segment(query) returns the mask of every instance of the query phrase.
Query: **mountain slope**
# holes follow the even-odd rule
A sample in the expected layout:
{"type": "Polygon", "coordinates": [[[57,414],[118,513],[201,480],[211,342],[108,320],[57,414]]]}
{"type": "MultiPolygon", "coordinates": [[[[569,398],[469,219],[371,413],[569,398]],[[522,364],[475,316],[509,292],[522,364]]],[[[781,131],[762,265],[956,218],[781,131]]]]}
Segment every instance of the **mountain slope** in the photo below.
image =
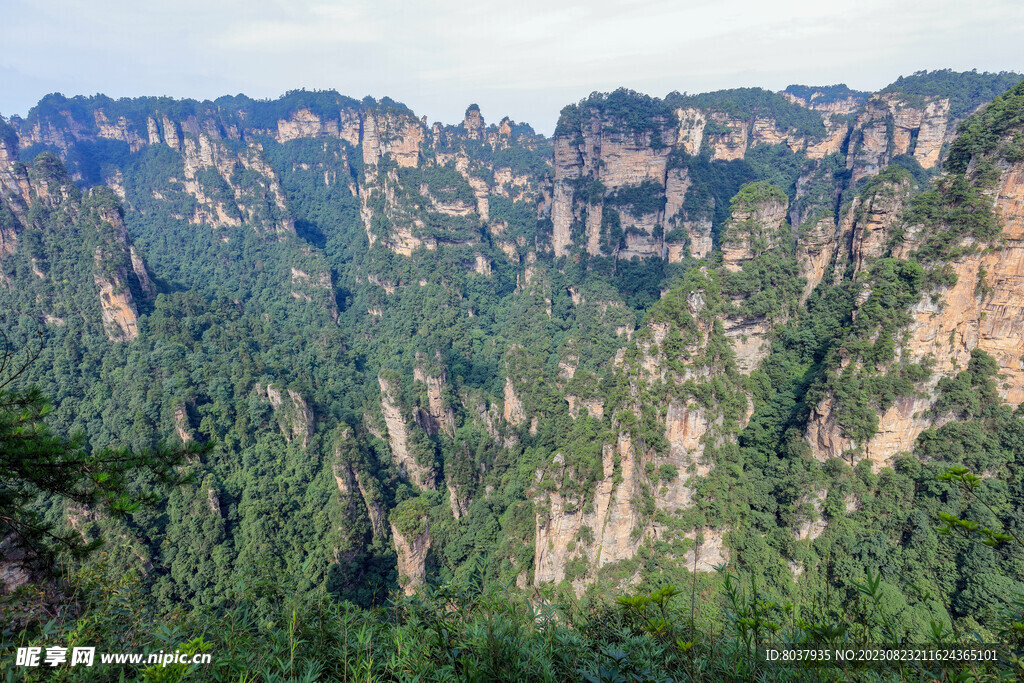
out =
{"type": "MultiPolygon", "coordinates": [[[[744,90],[657,99],[622,90],[568,106],[551,141],[507,119],[489,127],[474,105],[458,126],[428,125],[400,104],[297,91],[271,103],[225,97],[213,102],[50,97],[2,132],[0,231],[6,287],[0,294],[8,327],[46,325],[46,363],[31,374],[57,401],[55,427],[85,430],[91,440],[145,447],[161,439],[214,440],[216,448],[194,467],[197,483],[174,494],[159,513],[141,513],[125,526],[117,566],[142,565],[160,604],[215,605],[241,576],[295,574],[300,591],[323,587],[364,605],[382,600],[389,590],[483,573],[490,582],[597,592],[730,563],[763,577],[774,594],[846,588],[887,553],[886,578],[901,586],[901,573],[959,596],[949,619],[971,615],[971,571],[956,558],[963,547],[934,535],[926,516],[961,504],[943,499],[929,483],[944,463],[986,463],[995,489],[1013,480],[1021,392],[1019,87],[967,120],[951,143],[958,119],[983,102],[960,97],[961,80],[943,78],[901,82],[879,94],[744,90]],[[986,441],[983,455],[962,454],[967,432],[996,424],[1008,441],[986,441]],[[922,573],[930,563],[949,575],[939,581],[922,573]],[[927,543],[907,541],[907,524],[927,543]]],[[[933,608],[900,588],[907,628],[933,608]]],[[[986,572],[1012,577],[1013,567],[989,557],[986,572]]],[[[999,521],[1015,525],[1011,494],[999,521]]]]}

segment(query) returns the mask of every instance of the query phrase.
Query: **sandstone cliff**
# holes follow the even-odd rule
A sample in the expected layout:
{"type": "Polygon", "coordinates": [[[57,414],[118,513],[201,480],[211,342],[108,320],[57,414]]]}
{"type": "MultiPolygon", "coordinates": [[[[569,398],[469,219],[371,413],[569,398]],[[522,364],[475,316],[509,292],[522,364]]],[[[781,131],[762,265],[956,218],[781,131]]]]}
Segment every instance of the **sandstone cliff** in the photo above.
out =
{"type": "MultiPolygon", "coordinates": [[[[584,223],[581,246],[591,255],[646,256],[663,256],[663,232],[665,221],[665,190],[671,146],[664,142],[676,139],[677,124],[671,115],[660,114],[651,120],[648,128],[638,130],[622,119],[601,107],[581,103],[577,121],[554,139],[554,172],[551,217],[553,226],[552,245],[556,258],[568,254],[571,245],[574,223],[584,223]],[[605,200],[614,194],[613,207],[605,200]]],[[[685,194],[684,180],[677,174],[673,177],[674,208],[681,206],[680,191],[685,194]]]]}
{"type": "Polygon", "coordinates": [[[258,396],[270,404],[274,411],[281,432],[287,442],[296,441],[302,449],[306,448],[315,431],[314,415],[301,394],[292,389],[288,389],[283,393],[278,389],[270,385],[265,386],[257,384],[255,388],[258,396]]]}
{"type": "Polygon", "coordinates": [[[398,385],[391,380],[382,376],[378,378],[381,393],[380,406],[387,429],[388,439],[392,455],[403,472],[420,488],[435,488],[435,473],[432,467],[422,464],[417,458],[410,437],[410,426],[401,405],[398,390],[398,385]]]}
{"type": "Polygon", "coordinates": [[[455,433],[454,413],[451,407],[446,404],[445,394],[447,390],[446,373],[439,352],[435,355],[433,368],[427,366],[426,359],[423,355],[418,355],[417,364],[414,370],[414,380],[425,385],[427,397],[427,404],[425,408],[417,408],[415,415],[417,423],[424,431],[431,435],[437,435],[440,431],[450,437],[454,437],[455,433]]]}
{"type": "MultiPolygon", "coordinates": [[[[843,455],[869,458],[876,469],[888,463],[894,454],[910,451],[917,436],[927,427],[940,424],[949,417],[932,414],[938,381],[965,369],[975,348],[993,356],[1000,371],[999,393],[1011,406],[1024,402],[1024,298],[1024,277],[1020,268],[1024,258],[1024,166],[1010,150],[1016,129],[1001,130],[1001,143],[972,155],[938,183],[939,189],[919,199],[917,206],[927,204],[930,210],[907,213],[893,220],[898,193],[873,197],[861,214],[862,230],[853,229],[850,257],[856,267],[858,253],[867,258],[879,255],[888,242],[895,257],[916,256],[938,281],[924,289],[918,301],[910,307],[908,322],[900,331],[900,342],[895,363],[925,363],[932,371],[928,379],[917,383],[915,394],[902,396],[879,415],[877,430],[869,439],[858,441],[840,427],[835,394],[828,394],[813,411],[806,438],[819,458],[843,455]],[[998,226],[995,232],[974,232],[944,210],[965,200],[973,195],[983,218],[991,210],[992,221],[973,224],[998,226]]],[[[860,299],[869,307],[873,293],[869,286],[860,299]]]]}
{"type": "Polygon", "coordinates": [[[34,304],[43,307],[42,319],[61,325],[64,319],[52,313],[67,306],[67,297],[57,294],[62,283],[51,283],[48,272],[50,265],[76,258],[77,249],[87,249],[92,266],[91,272],[84,273],[92,282],[77,282],[75,286],[93,290],[97,305],[97,312],[90,311],[86,318],[100,321],[108,337],[114,341],[131,341],[138,336],[138,309],[132,289],[146,299],[156,294],[142,257],[129,238],[117,198],[105,188],[95,188],[83,193],[71,181],[61,163],[53,155],[41,154],[30,167],[15,160],[12,137],[0,135],[0,256],[23,262],[34,275],[46,283],[36,297],[34,304]],[[34,232],[34,246],[29,254],[18,254],[19,235],[27,230],[34,232]],[[69,235],[89,235],[88,241],[68,240],[69,235]]]}
{"type": "Polygon", "coordinates": [[[137,319],[138,315],[133,297],[127,286],[127,274],[123,266],[111,266],[107,260],[102,247],[97,247],[94,258],[94,281],[99,290],[99,298],[103,323],[109,337],[112,341],[130,341],[138,337],[137,319]]]}
{"type": "Polygon", "coordinates": [[[569,579],[578,594],[607,570],[615,572],[635,557],[641,547],[657,541],[670,544],[674,552],[661,560],[706,571],[728,559],[728,550],[723,543],[725,529],[682,529],[662,517],[679,518],[694,506],[693,481],[712,470],[715,451],[735,436],[749,418],[750,406],[735,361],[713,350],[732,345],[722,323],[722,313],[733,305],[721,292],[718,272],[690,271],[683,284],[668,292],[614,363],[616,372],[629,387],[627,404],[619,407],[602,447],[596,486],[581,491],[575,482],[594,476],[580,470],[582,464],[569,454],[557,453],[548,465],[536,472],[535,585],[569,579]],[[713,400],[706,393],[713,383],[717,388],[713,400]],[[698,533],[705,540],[696,548],[698,533]]]}
{"type": "Polygon", "coordinates": [[[391,529],[398,560],[399,581],[406,595],[413,595],[418,587],[422,586],[425,582],[426,576],[426,558],[431,546],[429,522],[425,520],[425,529],[422,533],[407,537],[401,534],[393,523],[391,529]]]}
{"type": "Polygon", "coordinates": [[[925,98],[921,101],[912,101],[899,93],[887,93],[870,97],[863,110],[857,114],[848,165],[852,172],[852,183],[865,176],[878,174],[895,156],[910,155],[926,170],[939,164],[941,151],[955,136],[957,121],[950,117],[950,99],[937,96],[925,98]]]}

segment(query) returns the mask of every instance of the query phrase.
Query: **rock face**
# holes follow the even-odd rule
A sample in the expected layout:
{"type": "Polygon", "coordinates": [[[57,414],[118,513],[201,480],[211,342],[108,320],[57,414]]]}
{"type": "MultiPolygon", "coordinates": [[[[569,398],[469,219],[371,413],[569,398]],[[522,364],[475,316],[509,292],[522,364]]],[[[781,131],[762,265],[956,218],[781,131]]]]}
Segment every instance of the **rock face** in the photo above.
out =
{"type": "MultiPolygon", "coordinates": [[[[528,206],[530,213],[543,214],[545,176],[535,171],[524,173],[481,157],[478,151],[481,143],[497,150],[517,146],[523,156],[540,158],[548,143],[532,133],[514,133],[512,121],[505,119],[499,127],[486,127],[478,108],[471,107],[462,125],[446,127],[436,124],[428,132],[423,124],[408,114],[394,114],[386,144],[376,138],[363,137],[364,177],[359,188],[364,226],[369,240],[403,256],[412,256],[418,249],[435,250],[443,247],[481,244],[481,227],[493,237],[501,237],[508,227],[506,219],[491,220],[491,204],[494,197],[506,198],[517,204],[528,206]],[[376,163],[379,157],[393,159],[398,168],[376,163]],[[420,174],[402,173],[400,168],[420,168],[420,174]],[[462,178],[457,181],[450,176],[452,169],[462,178]],[[416,184],[408,181],[414,175],[422,180],[416,184]]],[[[484,276],[490,275],[491,260],[482,253],[467,262],[467,267],[484,276]]],[[[519,261],[518,248],[526,245],[520,236],[518,242],[496,240],[497,245],[514,261],[519,261]]]]}
{"type": "MultiPolygon", "coordinates": [[[[98,244],[90,250],[92,266],[91,278],[99,310],[86,313],[86,319],[99,319],[109,339],[113,341],[131,341],[138,336],[138,311],[132,289],[133,285],[146,299],[155,296],[155,290],[141,256],[129,239],[120,208],[115,197],[104,188],[95,188],[83,194],[71,181],[61,163],[51,155],[41,155],[30,168],[16,161],[13,139],[0,121],[0,221],[0,259],[17,253],[19,236],[28,227],[43,229],[52,222],[65,225],[67,230],[95,232],[98,244]]],[[[48,234],[40,242],[48,246],[39,247],[27,260],[32,272],[42,280],[48,280],[46,263],[75,257],[74,250],[82,245],[75,241],[64,243],[61,234],[48,234]]],[[[48,285],[36,303],[42,303],[49,295],[58,298],[48,285]]],[[[59,321],[63,319],[47,314],[46,320],[59,321]]]]}
{"type": "Polygon", "coordinates": [[[961,257],[951,263],[957,276],[957,284],[941,290],[938,304],[926,297],[914,308],[908,345],[913,358],[935,355],[935,373],[952,374],[965,368],[973,349],[978,348],[992,355],[999,366],[1001,395],[1010,404],[1017,405],[1024,401],[1024,270],[1024,161],[1004,166],[994,190],[993,207],[1003,227],[1002,236],[987,249],[961,257]]]}
{"type": "Polygon", "coordinates": [[[274,410],[281,431],[287,442],[296,441],[302,449],[306,449],[315,431],[314,415],[301,394],[289,388],[284,393],[272,386],[264,386],[257,384],[255,388],[260,398],[267,401],[274,410]]]}
{"type": "MultiPolygon", "coordinates": [[[[471,105],[459,126],[427,125],[405,108],[388,100],[361,102],[325,93],[314,107],[303,94],[288,94],[295,102],[269,126],[255,112],[265,105],[241,100],[234,107],[194,102],[171,117],[154,103],[152,111],[125,110],[106,98],[96,98],[83,109],[53,95],[47,113],[14,120],[15,146],[48,145],[65,157],[74,145],[104,139],[122,141],[133,153],[151,145],[164,145],[182,154],[187,167],[180,187],[196,201],[190,221],[220,229],[247,223],[274,235],[295,230],[282,199],[279,180],[264,159],[257,136],[269,135],[282,145],[310,138],[342,140],[362,156],[363,176],[349,168],[352,191],[360,197],[368,239],[404,256],[443,245],[480,242],[473,223],[484,225],[494,238],[508,227],[503,219],[492,220],[490,204],[494,196],[527,202],[540,220],[551,219],[551,248],[557,258],[577,249],[590,255],[681,261],[688,252],[699,259],[710,253],[712,224],[706,207],[698,212],[685,199],[694,190],[681,155],[704,156],[713,161],[740,160],[757,147],[782,146],[816,160],[850,148],[848,161],[853,181],[876,173],[897,155],[910,154],[926,168],[934,167],[955,129],[948,99],[937,96],[913,99],[893,91],[867,98],[866,93],[802,87],[779,94],[757,91],[717,94],[719,99],[668,98],[641,127],[615,110],[589,101],[580,104],[577,121],[555,136],[552,146],[507,119],[488,127],[478,107],[471,105]],[[473,194],[470,204],[431,201],[433,214],[471,219],[446,235],[448,222],[414,209],[418,195],[384,159],[401,169],[441,167],[453,162],[473,194]],[[526,173],[475,158],[473,145],[484,143],[496,151],[517,147],[529,154],[551,155],[551,179],[539,166],[526,173]],[[774,113],[804,107],[822,120],[820,126],[792,127],[774,113]],[[769,101],[741,114],[721,103],[753,96],[755,101],[769,101]],[[238,185],[234,178],[242,170],[260,174],[261,182],[238,185]],[[222,193],[208,175],[196,176],[202,170],[216,170],[229,190],[222,193]]],[[[514,243],[501,238],[495,242],[514,261],[521,257],[514,243]]],[[[123,192],[115,173],[101,180],[123,192]]],[[[478,260],[470,266],[486,275],[487,265],[478,260]]],[[[76,180],[89,170],[71,168],[76,180]]]]}
{"type": "Polygon", "coordinates": [[[103,323],[109,338],[114,341],[130,341],[138,337],[138,312],[134,298],[128,285],[128,265],[145,293],[154,291],[141,259],[128,242],[127,231],[118,208],[111,208],[100,212],[101,219],[112,229],[115,241],[107,247],[98,246],[94,253],[94,281],[99,290],[99,298],[103,323]],[[142,276],[137,275],[141,270],[142,276]]]}
{"type": "Polygon", "coordinates": [[[686,536],[694,541],[693,546],[683,557],[683,565],[695,572],[708,572],[717,571],[719,567],[728,563],[730,558],[730,552],[725,543],[725,534],[722,530],[705,528],[698,531],[691,532],[686,536]]]}
{"type": "Polygon", "coordinates": [[[197,206],[189,221],[196,224],[207,224],[214,228],[241,226],[245,222],[264,232],[284,234],[294,233],[294,221],[287,212],[285,198],[275,171],[262,157],[262,146],[254,142],[241,152],[234,153],[221,141],[201,133],[196,141],[190,137],[184,139],[183,152],[184,170],[183,189],[196,200],[197,206]],[[199,174],[205,170],[216,171],[230,192],[219,192],[199,174]],[[241,184],[236,179],[242,170],[256,174],[260,181],[241,184]]]}
{"type": "Polygon", "coordinates": [[[0,118],[0,197],[16,219],[11,226],[7,221],[0,222],[0,255],[13,253],[16,247],[19,232],[23,227],[27,206],[31,199],[31,187],[26,167],[18,163],[18,139],[15,132],[0,118]]]}
{"type": "Polygon", "coordinates": [[[691,218],[684,207],[687,193],[692,186],[687,169],[673,168],[667,171],[665,185],[664,231],[666,236],[665,245],[667,259],[671,262],[680,262],[686,250],[695,258],[704,258],[712,252],[712,221],[705,216],[691,218]]]}
{"type": "MultiPolygon", "coordinates": [[[[993,209],[1003,228],[1003,235],[992,242],[970,249],[947,264],[956,276],[955,284],[927,291],[911,310],[911,323],[901,333],[904,342],[898,357],[905,362],[930,362],[932,375],[915,396],[904,396],[879,415],[878,432],[865,443],[856,443],[846,436],[836,421],[834,397],[827,395],[813,411],[806,437],[818,458],[844,456],[869,458],[876,470],[888,463],[895,454],[910,451],[918,435],[928,427],[939,426],[946,417],[930,415],[938,381],[965,369],[975,348],[989,353],[999,365],[999,393],[1008,404],[1019,405],[1024,399],[1024,213],[1024,163],[997,163],[1000,174],[990,193],[993,209]]],[[[899,183],[862,201],[851,222],[850,258],[855,268],[862,269],[865,261],[880,254],[881,246],[891,237],[904,187],[899,183]]],[[[903,257],[913,251],[926,231],[944,229],[940,226],[905,226],[906,241],[896,245],[895,255],[903,257]]]]}
{"type": "Polygon", "coordinates": [[[183,444],[187,444],[194,440],[191,430],[191,426],[189,422],[188,409],[183,405],[177,408],[174,414],[175,432],[183,444]]]}
{"type": "Polygon", "coordinates": [[[423,533],[407,538],[400,533],[394,524],[391,524],[391,532],[398,558],[398,564],[399,580],[406,595],[413,595],[418,587],[424,585],[426,578],[426,559],[431,546],[429,520],[425,520],[426,529],[423,533]]]}
{"type": "Polygon", "coordinates": [[[94,281],[99,290],[99,298],[103,323],[109,338],[114,341],[130,341],[138,337],[137,319],[138,315],[133,296],[127,286],[127,274],[123,266],[115,266],[113,269],[108,265],[101,247],[97,247],[94,259],[94,281]]]}
{"type": "Polygon", "coordinates": [[[796,87],[792,86],[780,94],[791,102],[813,110],[837,114],[846,115],[853,113],[863,105],[868,93],[848,90],[839,94],[831,94],[820,88],[796,87]],[[797,95],[798,90],[803,91],[797,95]]]}
{"type": "Polygon", "coordinates": [[[897,180],[880,182],[876,189],[868,194],[856,197],[840,225],[840,239],[848,235],[850,244],[849,257],[853,267],[853,277],[863,271],[871,261],[883,255],[893,235],[893,228],[903,208],[910,191],[910,177],[903,176],[897,180]]]}
{"type": "Polygon", "coordinates": [[[778,246],[788,236],[785,225],[788,203],[785,194],[761,182],[734,198],[730,219],[723,230],[722,241],[723,264],[727,270],[735,272],[741,269],[743,264],[757,256],[778,246]]]}
{"type": "MultiPolygon", "coordinates": [[[[747,186],[733,199],[731,217],[723,229],[721,240],[723,268],[732,273],[740,271],[744,264],[763,254],[778,249],[793,239],[786,220],[787,202],[786,195],[773,186],[763,182],[747,186]]],[[[774,323],[768,316],[734,313],[725,316],[722,323],[725,337],[730,340],[739,370],[748,374],[757,367],[769,351],[769,339],[774,323]]],[[[733,305],[741,308],[747,296],[732,296],[733,305]]]]}
{"type": "Polygon", "coordinates": [[[463,125],[468,139],[475,140],[481,140],[485,135],[485,123],[478,106],[474,104],[469,107],[465,114],[463,125]]]}
{"type": "Polygon", "coordinates": [[[435,474],[433,469],[417,462],[411,448],[410,440],[409,425],[399,403],[398,387],[383,377],[378,377],[381,394],[381,409],[387,429],[392,454],[402,470],[419,488],[435,489],[435,474]]]}
{"type": "Polygon", "coordinates": [[[277,125],[276,138],[278,142],[283,143],[298,139],[324,137],[334,137],[344,140],[354,146],[359,143],[361,126],[360,118],[358,112],[352,108],[344,108],[339,111],[338,119],[323,119],[317,114],[306,108],[302,108],[292,113],[285,119],[278,120],[277,125]]]}
{"type": "Polygon", "coordinates": [[[802,276],[807,280],[801,300],[805,300],[813,289],[822,281],[838,282],[846,276],[855,277],[867,268],[871,261],[886,254],[900,215],[911,192],[911,179],[908,173],[893,172],[877,177],[856,195],[842,213],[838,226],[832,216],[824,216],[803,226],[797,241],[797,252],[802,276]]]}
{"type": "Polygon", "coordinates": [[[386,520],[386,512],[382,506],[374,497],[367,483],[367,477],[358,471],[355,476],[359,492],[363,499],[371,524],[372,533],[376,537],[381,536],[384,532],[384,523],[386,520]]]}
{"type": "MultiPolygon", "coordinates": [[[[418,365],[414,369],[414,380],[425,384],[427,396],[427,410],[417,409],[416,416],[417,422],[423,430],[432,435],[442,432],[452,438],[455,434],[454,412],[451,407],[445,405],[444,393],[447,387],[446,378],[446,372],[443,366],[437,374],[430,373],[423,365],[418,365]]],[[[437,354],[437,364],[440,365],[440,354],[437,354]]]]}
{"type": "MultiPolygon", "coordinates": [[[[712,244],[712,207],[695,208],[701,202],[687,201],[688,193],[702,191],[694,187],[686,160],[688,156],[703,156],[712,161],[743,160],[752,149],[783,146],[810,159],[822,159],[844,150],[853,129],[867,142],[863,149],[871,150],[877,113],[865,114],[859,124],[848,122],[849,106],[860,109],[862,100],[851,95],[847,102],[811,107],[821,122],[801,129],[780,125],[767,108],[753,106],[749,115],[736,116],[726,104],[715,104],[716,99],[682,98],[682,102],[702,102],[653,113],[642,128],[620,117],[614,107],[605,107],[601,101],[586,100],[564,114],[554,140],[554,171],[551,208],[552,248],[556,257],[566,256],[576,248],[592,256],[611,256],[624,259],[660,257],[679,263],[687,251],[699,259],[709,254],[712,244]]],[[[907,125],[915,125],[913,137],[916,146],[922,131],[927,139],[944,126],[949,111],[938,104],[920,113],[921,123],[908,113],[907,125]]],[[[885,154],[865,151],[862,176],[877,173],[883,156],[885,162],[903,152],[888,150],[885,154]]],[[[765,91],[762,98],[778,98],[773,107],[800,107],[765,91]]],[[[921,159],[938,158],[928,141],[921,149],[921,159]]],[[[727,94],[719,94],[723,103],[728,100],[727,94]]]]}
{"type": "MultiPolygon", "coordinates": [[[[655,539],[669,538],[674,533],[647,519],[642,512],[644,498],[655,488],[653,501],[658,509],[673,515],[692,507],[692,490],[688,485],[690,475],[705,476],[709,469],[700,463],[701,445],[696,443],[707,427],[693,412],[691,432],[680,435],[672,420],[669,426],[671,452],[663,457],[639,452],[629,435],[621,434],[616,444],[604,444],[602,451],[602,474],[593,491],[585,498],[567,491],[560,483],[549,495],[538,500],[541,511],[536,516],[534,584],[559,583],[568,578],[579,595],[603,567],[634,558],[640,547],[655,539]],[[659,466],[673,466],[680,475],[671,482],[653,483],[645,473],[645,465],[655,463],[659,466]]],[[[729,552],[722,549],[722,536],[717,537],[717,549],[703,549],[697,571],[711,571],[729,552]]],[[[565,483],[577,474],[564,466],[564,456],[557,454],[543,475],[565,483]]],[[[692,557],[677,558],[683,566],[694,566],[692,557]]]]}
{"type": "Polygon", "coordinates": [[[37,582],[42,578],[42,574],[33,569],[29,553],[16,542],[17,538],[13,533],[0,540],[0,595],[6,595],[27,584],[37,582]]]}
{"type": "MultiPolygon", "coordinates": [[[[384,524],[386,520],[386,512],[375,496],[376,483],[370,476],[361,471],[352,458],[359,447],[350,428],[344,427],[337,432],[331,473],[337,485],[340,501],[345,508],[346,514],[341,520],[342,543],[349,549],[345,552],[351,554],[359,545],[367,540],[365,527],[352,523],[353,519],[359,519],[361,511],[365,510],[373,538],[384,538],[386,534],[384,524]]],[[[340,561],[339,548],[335,548],[335,561],[340,561]]]]}
{"type": "Polygon", "coordinates": [[[824,133],[814,136],[809,136],[794,129],[783,129],[768,112],[739,117],[712,106],[702,108],[682,107],[675,110],[680,126],[676,144],[683,151],[690,155],[708,154],[711,160],[729,161],[743,159],[752,148],[764,145],[776,146],[784,144],[794,152],[803,151],[809,158],[816,159],[839,151],[848,133],[848,126],[844,120],[832,116],[832,111],[822,114],[824,133]]]}
{"type": "Polygon", "coordinates": [[[864,110],[856,118],[853,152],[847,162],[853,173],[852,183],[865,176],[878,174],[896,155],[910,154],[926,169],[934,167],[938,162],[943,145],[949,143],[955,135],[955,123],[949,120],[950,104],[947,98],[926,98],[924,105],[911,104],[898,92],[872,96],[867,102],[864,110]]]}
{"type": "MultiPolygon", "coordinates": [[[[665,210],[659,208],[652,212],[647,205],[663,204],[668,171],[668,158],[673,148],[662,142],[677,138],[677,129],[673,121],[663,117],[653,121],[653,130],[632,131],[627,123],[598,109],[589,109],[582,113],[583,118],[578,130],[556,136],[554,143],[554,183],[551,216],[553,226],[552,245],[556,257],[567,255],[572,241],[572,225],[581,220],[585,223],[583,246],[590,255],[614,255],[626,258],[633,256],[663,256],[664,238],[654,233],[665,224],[665,210]],[[604,214],[613,210],[616,214],[625,233],[621,239],[614,239],[604,214]],[[632,194],[618,193],[620,189],[631,190],[641,187],[640,195],[655,199],[640,206],[628,200],[632,194]],[[608,196],[614,196],[615,209],[609,208],[608,196]]],[[[673,177],[676,208],[681,207],[680,190],[685,194],[682,177],[678,173],[673,177]]]]}
{"type": "MultiPolygon", "coordinates": [[[[605,445],[603,449],[603,478],[599,481],[593,494],[592,511],[588,512],[581,501],[566,497],[559,491],[552,492],[548,500],[551,509],[547,515],[538,514],[536,525],[534,584],[538,586],[544,583],[563,581],[568,563],[574,559],[583,559],[588,567],[599,568],[612,562],[632,558],[640,545],[640,539],[633,537],[632,532],[638,521],[634,506],[640,494],[636,458],[629,438],[620,438],[618,445],[605,445]],[[621,465],[621,482],[616,486],[614,479],[614,460],[617,452],[621,465]]],[[[557,454],[554,465],[559,465],[557,454]]]]}
{"type": "MultiPolygon", "coordinates": [[[[750,417],[749,399],[741,385],[738,369],[731,359],[710,359],[704,354],[712,342],[731,345],[720,320],[721,311],[730,304],[716,288],[717,272],[692,271],[683,285],[669,292],[649,314],[649,322],[634,334],[630,344],[616,361],[616,372],[628,386],[631,403],[627,408],[639,420],[646,406],[658,405],[656,421],[663,430],[665,448],[656,450],[626,423],[611,419],[616,440],[602,445],[602,470],[593,491],[580,492],[572,483],[588,478],[565,454],[556,454],[550,464],[536,472],[535,585],[569,580],[578,594],[608,566],[633,558],[641,547],[653,542],[684,543],[692,549],[697,530],[682,530],[653,518],[653,509],[674,517],[694,506],[692,478],[708,475],[712,466],[707,454],[733,438],[750,417]],[[698,399],[708,382],[722,380],[730,387],[730,399],[712,403],[698,399]]],[[[697,571],[708,571],[728,557],[722,529],[701,530],[710,541],[693,552],[663,557],[661,561],[691,567],[697,552],[697,571]]]]}
{"type": "Polygon", "coordinates": [[[413,117],[404,113],[385,111],[383,112],[368,112],[364,115],[362,144],[363,150],[363,162],[367,165],[375,165],[388,154],[400,167],[415,167],[419,165],[420,147],[425,138],[425,131],[423,125],[413,117]]]}
{"type": "Polygon", "coordinates": [[[799,236],[797,242],[797,255],[800,266],[800,275],[807,280],[800,301],[804,302],[815,288],[823,279],[836,254],[838,243],[837,227],[834,219],[830,216],[826,216],[806,225],[799,236]]]}
{"type": "Polygon", "coordinates": [[[507,377],[504,387],[504,408],[503,415],[506,422],[517,426],[521,424],[525,421],[525,415],[522,403],[516,395],[514,386],[511,377],[507,377]]]}

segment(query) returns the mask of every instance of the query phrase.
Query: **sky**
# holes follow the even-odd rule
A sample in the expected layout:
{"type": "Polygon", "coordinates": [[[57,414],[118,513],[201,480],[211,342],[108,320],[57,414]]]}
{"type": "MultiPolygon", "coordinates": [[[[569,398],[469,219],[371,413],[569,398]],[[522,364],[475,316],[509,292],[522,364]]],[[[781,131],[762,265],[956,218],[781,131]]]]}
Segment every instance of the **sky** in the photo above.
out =
{"type": "Polygon", "coordinates": [[[917,70],[939,68],[1024,71],[1024,3],[1019,0],[843,0],[711,0],[675,1],[647,0],[564,2],[557,0],[452,1],[442,0],[357,0],[349,2],[318,0],[88,0],[0,0],[0,116],[23,115],[45,94],[130,96],[157,95],[211,99],[230,93],[271,99],[293,89],[332,89],[356,98],[390,96],[432,121],[459,122],[468,104],[478,103],[488,123],[507,115],[550,135],[561,108],[594,92],[626,87],[653,95],[752,86],[780,90],[792,83],[824,85],[842,82],[855,89],[874,90],[917,70]]]}

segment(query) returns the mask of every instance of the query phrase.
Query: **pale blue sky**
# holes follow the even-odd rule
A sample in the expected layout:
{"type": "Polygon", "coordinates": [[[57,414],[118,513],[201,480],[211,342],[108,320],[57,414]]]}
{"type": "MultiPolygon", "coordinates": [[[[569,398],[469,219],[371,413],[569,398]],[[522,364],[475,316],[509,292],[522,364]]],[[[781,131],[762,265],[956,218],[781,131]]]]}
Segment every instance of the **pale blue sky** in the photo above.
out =
{"type": "Polygon", "coordinates": [[[188,0],[160,3],[137,0],[0,0],[0,115],[23,114],[44,94],[166,95],[201,99],[242,92],[253,97],[275,97],[293,88],[332,88],[354,97],[389,95],[432,121],[457,122],[470,102],[477,102],[490,123],[507,114],[550,134],[562,106],[594,92],[624,86],[661,96],[673,90],[693,92],[756,85],[778,90],[791,83],[820,84],[842,83],[871,91],[915,70],[940,68],[1024,71],[1024,3],[1017,0],[862,0],[858,2],[791,0],[564,2],[553,0],[462,1],[188,0]]]}

